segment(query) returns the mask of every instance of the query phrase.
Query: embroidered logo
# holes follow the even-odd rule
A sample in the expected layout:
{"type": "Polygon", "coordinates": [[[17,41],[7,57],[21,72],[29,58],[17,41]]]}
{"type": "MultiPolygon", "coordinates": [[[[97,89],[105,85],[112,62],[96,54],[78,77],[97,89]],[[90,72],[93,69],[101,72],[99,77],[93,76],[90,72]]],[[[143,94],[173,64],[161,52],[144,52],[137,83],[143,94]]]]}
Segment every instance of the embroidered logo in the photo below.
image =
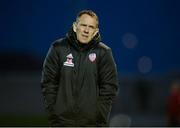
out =
{"type": "Polygon", "coordinates": [[[74,63],[72,62],[73,58],[72,53],[71,53],[66,56],[67,58],[65,63],[64,61],[64,65],[67,66],[74,67],[74,63]]]}
{"type": "Polygon", "coordinates": [[[93,62],[96,60],[96,53],[92,53],[90,54],[89,55],[89,59],[92,63],[93,62]]]}

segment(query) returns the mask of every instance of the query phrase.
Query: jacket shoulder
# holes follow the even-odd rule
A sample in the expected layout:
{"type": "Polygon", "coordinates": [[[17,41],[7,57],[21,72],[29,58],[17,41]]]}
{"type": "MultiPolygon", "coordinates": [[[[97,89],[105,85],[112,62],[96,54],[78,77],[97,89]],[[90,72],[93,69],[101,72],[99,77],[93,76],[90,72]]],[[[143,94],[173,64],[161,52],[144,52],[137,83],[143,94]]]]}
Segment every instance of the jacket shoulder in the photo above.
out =
{"type": "Polygon", "coordinates": [[[111,50],[111,48],[102,42],[101,41],[98,45],[99,48],[104,51],[111,50]]]}
{"type": "Polygon", "coordinates": [[[62,38],[55,40],[52,44],[52,46],[57,47],[61,47],[66,45],[67,43],[65,42],[67,42],[66,38],[62,38]]]}

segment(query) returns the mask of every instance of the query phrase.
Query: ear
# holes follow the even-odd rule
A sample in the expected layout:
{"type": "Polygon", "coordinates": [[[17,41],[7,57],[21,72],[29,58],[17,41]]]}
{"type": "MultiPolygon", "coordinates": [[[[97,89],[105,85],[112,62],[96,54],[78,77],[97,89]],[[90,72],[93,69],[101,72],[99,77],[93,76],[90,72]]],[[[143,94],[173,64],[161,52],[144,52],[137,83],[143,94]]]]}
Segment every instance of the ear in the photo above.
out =
{"type": "Polygon", "coordinates": [[[75,22],[73,22],[73,31],[76,32],[77,28],[77,23],[75,22]]]}
{"type": "Polygon", "coordinates": [[[93,37],[99,32],[99,28],[96,28],[96,30],[93,35],[93,37]]]}

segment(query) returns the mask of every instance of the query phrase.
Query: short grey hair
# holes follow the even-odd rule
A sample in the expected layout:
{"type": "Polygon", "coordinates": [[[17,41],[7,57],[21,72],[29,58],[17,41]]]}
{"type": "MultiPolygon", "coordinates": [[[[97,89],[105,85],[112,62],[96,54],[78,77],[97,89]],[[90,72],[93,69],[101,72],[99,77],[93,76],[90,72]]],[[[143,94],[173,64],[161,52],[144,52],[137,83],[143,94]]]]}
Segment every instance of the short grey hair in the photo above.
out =
{"type": "Polygon", "coordinates": [[[78,13],[76,18],[76,22],[78,22],[80,17],[84,14],[86,14],[96,19],[97,23],[97,28],[99,25],[99,19],[95,12],[94,12],[91,10],[83,10],[78,13]]]}

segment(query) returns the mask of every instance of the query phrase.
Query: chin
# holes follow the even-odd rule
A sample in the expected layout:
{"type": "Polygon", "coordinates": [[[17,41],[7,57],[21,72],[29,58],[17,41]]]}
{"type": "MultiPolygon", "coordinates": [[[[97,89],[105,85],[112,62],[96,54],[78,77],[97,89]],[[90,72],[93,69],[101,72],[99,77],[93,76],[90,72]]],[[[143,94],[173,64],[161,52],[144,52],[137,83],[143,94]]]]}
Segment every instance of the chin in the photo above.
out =
{"type": "Polygon", "coordinates": [[[89,42],[81,42],[79,43],[87,44],[89,42]]]}
{"type": "Polygon", "coordinates": [[[85,44],[89,43],[89,41],[85,41],[83,40],[79,42],[85,44]]]}

